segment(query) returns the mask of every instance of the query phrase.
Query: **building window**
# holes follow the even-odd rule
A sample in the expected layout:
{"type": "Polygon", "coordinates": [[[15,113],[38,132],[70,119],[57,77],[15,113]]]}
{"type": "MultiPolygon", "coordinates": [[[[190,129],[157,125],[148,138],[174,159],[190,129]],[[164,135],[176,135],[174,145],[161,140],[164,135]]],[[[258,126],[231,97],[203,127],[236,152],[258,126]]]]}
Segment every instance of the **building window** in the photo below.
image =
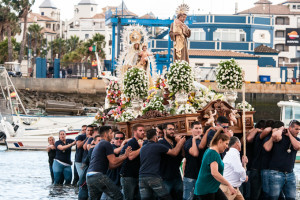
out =
{"type": "Polygon", "coordinates": [[[213,40],[218,41],[240,41],[242,42],[246,40],[246,33],[241,29],[217,29],[213,34],[213,40]]]}
{"type": "Polygon", "coordinates": [[[210,67],[218,67],[218,64],[216,63],[212,63],[211,62],[210,67]]]}
{"type": "Polygon", "coordinates": [[[44,12],[41,12],[41,15],[44,16],[44,12]]]}
{"type": "Polygon", "coordinates": [[[297,5],[297,9],[300,9],[300,5],[297,5]]]}
{"type": "Polygon", "coordinates": [[[91,11],[93,11],[93,7],[91,7],[91,11]]]}
{"type": "Polygon", "coordinates": [[[52,29],[51,28],[51,24],[46,24],[46,28],[52,29]]]}
{"type": "Polygon", "coordinates": [[[279,51],[289,51],[289,46],[287,46],[283,44],[277,44],[275,45],[275,49],[277,49],[279,51]]]}
{"type": "Polygon", "coordinates": [[[279,30],[275,32],[275,37],[280,38],[284,38],[285,36],[285,31],[281,30],[279,30]]]}
{"type": "Polygon", "coordinates": [[[204,30],[202,29],[192,29],[191,31],[191,35],[190,40],[206,40],[206,34],[204,30]]]}
{"type": "Polygon", "coordinates": [[[289,25],[289,18],[287,17],[276,17],[276,25],[289,25]]]}
{"type": "Polygon", "coordinates": [[[103,22],[100,22],[100,29],[104,28],[103,27],[103,22]]]}
{"type": "Polygon", "coordinates": [[[85,39],[88,39],[89,38],[89,34],[85,34],[85,39]]]}
{"type": "Polygon", "coordinates": [[[112,49],[110,47],[109,49],[109,53],[111,56],[112,52],[112,49]]]}
{"type": "Polygon", "coordinates": [[[289,62],[287,61],[290,60],[286,57],[279,57],[278,59],[279,63],[283,63],[284,61],[285,64],[289,62]]]}

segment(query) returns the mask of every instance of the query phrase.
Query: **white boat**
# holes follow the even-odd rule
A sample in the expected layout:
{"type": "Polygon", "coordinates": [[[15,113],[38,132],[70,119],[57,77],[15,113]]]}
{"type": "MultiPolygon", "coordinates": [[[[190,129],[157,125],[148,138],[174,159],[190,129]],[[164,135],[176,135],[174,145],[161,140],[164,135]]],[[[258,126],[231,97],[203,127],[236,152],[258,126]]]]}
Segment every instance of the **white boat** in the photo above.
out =
{"type": "Polygon", "coordinates": [[[285,126],[288,126],[290,121],[294,119],[300,121],[300,102],[291,100],[289,101],[281,101],[276,104],[281,108],[280,120],[283,122],[284,122],[285,126]]]}
{"type": "MultiPolygon", "coordinates": [[[[280,120],[285,123],[285,127],[288,127],[291,120],[295,120],[293,119],[300,121],[300,102],[291,100],[289,101],[281,101],[276,104],[281,108],[280,120]]],[[[298,151],[297,154],[295,163],[300,163],[300,151],[298,151]]],[[[300,133],[299,132],[298,137],[300,137],[300,133]]]]}
{"type": "Polygon", "coordinates": [[[0,67],[0,133],[0,137],[5,138],[6,144],[8,149],[45,150],[48,144],[48,137],[53,135],[57,141],[58,139],[58,134],[60,130],[65,130],[69,138],[75,138],[81,129],[81,125],[87,125],[92,124],[95,119],[93,115],[79,116],[62,116],[64,115],[56,116],[28,115],[20,99],[18,94],[4,67],[0,67]],[[18,114],[20,110],[25,114],[18,114]],[[14,97],[11,96],[14,92],[14,97]]]}

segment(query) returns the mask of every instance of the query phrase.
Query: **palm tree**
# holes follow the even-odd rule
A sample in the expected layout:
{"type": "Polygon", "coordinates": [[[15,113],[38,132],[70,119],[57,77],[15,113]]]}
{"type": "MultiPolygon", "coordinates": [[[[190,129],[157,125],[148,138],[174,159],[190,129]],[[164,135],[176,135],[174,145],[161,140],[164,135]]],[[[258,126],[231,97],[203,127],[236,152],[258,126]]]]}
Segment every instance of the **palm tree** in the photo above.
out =
{"type": "MultiPolygon", "coordinates": [[[[61,38],[56,38],[56,39],[50,42],[49,41],[48,51],[50,50],[52,51],[52,55],[54,55],[58,54],[60,59],[62,56],[63,58],[64,54],[68,51],[67,50],[66,40],[65,40],[61,38]]],[[[51,59],[53,59],[52,57],[51,59]]]]}
{"type": "Polygon", "coordinates": [[[19,63],[21,63],[22,59],[23,59],[26,42],[27,26],[27,21],[28,13],[32,12],[31,11],[31,8],[35,2],[35,0],[2,0],[4,3],[9,4],[10,4],[13,9],[19,14],[18,17],[23,19],[24,20],[23,35],[20,52],[18,60],[19,63]]]}
{"type": "Polygon", "coordinates": [[[33,24],[28,27],[28,31],[31,36],[31,41],[30,41],[33,47],[33,49],[37,56],[38,54],[39,56],[39,52],[37,52],[37,48],[42,46],[43,37],[43,33],[42,32],[43,28],[39,25],[35,23],[33,24]]]}
{"type": "Polygon", "coordinates": [[[86,48],[86,53],[89,57],[89,55],[93,56],[95,54],[91,52],[90,52],[88,48],[91,46],[96,45],[97,52],[99,52],[99,56],[102,58],[105,58],[105,52],[103,51],[103,47],[104,48],[106,43],[105,40],[105,36],[98,33],[94,34],[96,35],[93,35],[92,39],[89,39],[84,45],[86,48]]]}
{"type": "Polygon", "coordinates": [[[77,49],[79,45],[80,46],[82,42],[79,38],[78,36],[71,36],[70,39],[69,39],[65,42],[67,42],[67,51],[72,51],[76,50],[76,47],[77,49]]]}

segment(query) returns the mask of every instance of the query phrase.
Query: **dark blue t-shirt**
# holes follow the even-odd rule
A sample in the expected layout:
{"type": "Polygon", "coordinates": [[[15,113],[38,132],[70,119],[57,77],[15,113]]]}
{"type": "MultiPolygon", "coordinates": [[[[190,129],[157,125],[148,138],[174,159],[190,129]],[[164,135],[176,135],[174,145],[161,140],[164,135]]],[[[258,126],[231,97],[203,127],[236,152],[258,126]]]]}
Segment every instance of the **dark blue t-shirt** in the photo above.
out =
{"type": "MultiPolygon", "coordinates": [[[[171,180],[177,178],[181,178],[179,167],[180,167],[183,158],[181,152],[175,157],[174,157],[164,154],[162,156],[160,168],[161,177],[165,180],[171,180]]],[[[165,138],[162,139],[157,142],[164,145],[169,149],[173,149],[176,145],[177,144],[175,140],[173,140],[173,147],[167,142],[165,138]]]]}
{"type": "Polygon", "coordinates": [[[109,165],[109,161],[107,157],[107,156],[112,154],[114,153],[113,150],[112,146],[109,142],[105,140],[101,140],[94,148],[93,152],[92,153],[90,164],[88,170],[88,172],[100,172],[104,174],[106,174],[109,165]]]}
{"type": "MultiPolygon", "coordinates": [[[[75,158],[75,162],[82,162],[82,158],[83,154],[84,151],[83,146],[81,148],[77,148],[77,144],[76,146],[76,151],[75,158]]],[[[86,137],[86,134],[80,134],[82,135],[78,135],[75,140],[78,141],[84,141],[86,137]]]]}
{"type": "Polygon", "coordinates": [[[91,144],[94,139],[93,137],[90,137],[87,142],[87,144],[91,144]]]}
{"type": "Polygon", "coordinates": [[[211,129],[207,134],[208,134],[207,137],[207,145],[205,146],[209,147],[212,139],[213,139],[214,135],[215,135],[216,131],[211,129]]]}
{"type": "MultiPolygon", "coordinates": [[[[82,159],[82,161],[83,163],[88,155],[88,150],[84,150],[83,148],[82,159]]],[[[84,144],[87,143],[89,138],[87,136],[84,141],[84,144]]]]}
{"type": "MultiPolygon", "coordinates": [[[[123,162],[120,173],[122,177],[129,177],[138,178],[139,174],[140,162],[140,156],[138,155],[135,159],[131,160],[128,159],[128,158],[123,162]]],[[[134,138],[133,138],[129,140],[126,145],[122,148],[121,153],[122,154],[124,154],[127,147],[130,146],[132,149],[132,151],[135,151],[139,149],[140,147],[136,139],[134,138]]]]}
{"type": "Polygon", "coordinates": [[[140,153],[140,165],[139,176],[142,177],[160,177],[160,169],[161,155],[167,153],[170,149],[164,145],[150,141],[149,141],[141,148],[140,153]]]}
{"type": "Polygon", "coordinates": [[[201,140],[196,140],[196,143],[199,153],[200,154],[196,157],[190,155],[189,150],[192,146],[192,141],[193,137],[190,137],[185,143],[184,148],[186,160],[186,163],[184,177],[193,179],[197,179],[201,165],[202,161],[203,154],[204,156],[205,149],[199,149],[199,145],[201,142],[201,140]]]}
{"type": "MultiPolygon", "coordinates": [[[[269,169],[269,165],[272,155],[271,151],[269,152],[268,152],[263,148],[262,147],[261,158],[261,170],[269,169]]],[[[265,136],[267,137],[263,139],[263,144],[264,144],[271,138],[271,134],[267,135],[269,136],[265,136]]]]}
{"type": "MultiPolygon", "coordinates": [[[[107,174],[107,175],[115,184],[119,186],[120,184],[120,174],[121,166],[118,167],[114,169],[108,169],[107,174]]],[[[119,148],[114,144],[112,144],[113,150],[117,148],[119,148]]],[[[116,157],[120,156],[118,155],[120,154],[115,154],[116,157]]]]}
{"type": "MultiPolygon", "coordinates": [[[[292,172],[294,167],[297,151],[294,149],[288,136],[284,135],[282,135],[282,140],[278,142],[274,142],[272,150],[272,157],[270,161],[269,168],[272,170],[277,170],[283,172],[288,172],[288,173],[292,172]],[[291,151],[289,154],[287,151],[289,148],[291,151]]],[[[296,138],[299,142],[300,140],[297,136],[296,138]]]]}
{"type": "Polygon", "coordinates": [[[66,139],[66,143],[63,143],[63,141],[59,140],[55,142],[56,152],[55,160],[56,159],[60,161],[71,165],[72,165],[71,158],[71,149],[72,147],[69,148],[63,151],[59,150],[57,147],[60,145],[64,146],[69,144],[75,141],[72,139],[66,139]]]}
{"type": "Polygon", "coordinates": [[[253,161],[251,165],[252,170],[253,169],[260,170],[261,168],[262,157],[263,143],[263,139],[260,139],[260,137],[261,133],[257,133],[253,141],[254,148],[252,149],[254,150],[253,153],[253,161]]]}

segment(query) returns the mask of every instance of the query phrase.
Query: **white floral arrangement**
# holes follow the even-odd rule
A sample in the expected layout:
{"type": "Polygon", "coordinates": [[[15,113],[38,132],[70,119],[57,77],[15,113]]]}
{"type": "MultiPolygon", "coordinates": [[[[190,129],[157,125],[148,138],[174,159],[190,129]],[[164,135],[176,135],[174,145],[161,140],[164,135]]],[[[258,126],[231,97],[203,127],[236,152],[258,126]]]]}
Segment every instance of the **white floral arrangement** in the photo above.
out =
{"type": "Polygon", "coordinates": [[[171,64],[170,68],[167,74],[167,80],[168,88],[170,92],[170,96],[172,96],[176,94],[176,93],[180,91],[184,91],[186,93],[190,93],[194,88],[193,82],[194,80],[192,72],[192,69],[188,62],[184,61],[180,60],[182,61],[177,61],[171,64]]]}
{"type": "Polygon", "coordinates": [[[154,96],[145,106],[142,110],[143,115],[144,114],[148,111],[152,110],[156,110],[162,112],[166,111],[165,110],[165,108],[162,102],[163,102],[163,98],[159,96],[154,96]]]}
{"type": "Polygon", "coordinates": [[[196,91],[195,95],[190,95],[189,98],[188,103],[189,103],[197,110],[199,110],[203,108],[209,103],[212,101],[218,100],[219,99],[223,101],[224,99],[224,95],[219,93],[214,92],[211,88],[210,86],[209,88],[203,89],[198,90],[200,91],[196,91]]]}
{"type": "Polygon", "coordinates": [[[146,97],[147,97],[148,87],[148,79],[147,79],[145,70],[134,67],[130,69],[125,73],[124,84],[124,94],[128,97],[132,99],[133,98],[138,98],[142,99],[146,97]]]}
{"type": "MultiPolygon", "coordinates": [[[[249,104],[246,100],[245,103],[245,111],[254,111],[254,109],[251,104],[249,104]]],[[[243,103],[239,103],[236,105],[236,109],[238,109],[242,110],[243,108],[243,103]]]]}
{"type": "Polygon", "coordinates": [[[196,112],[195,108],[191,105],[187,103],[187,104],[180,105],[176,112],[176,114],[189,114],[196,113],[196,112]]]}
{"type": "Polygon", "coordinates": [[[243,80],[242,68],[238,65],[234,59],[230,59],[230,60],[220,62],[218,67],[217,68],[216,82],[218,83],[218,88],[220,89],[231,90],[240,89],[242,88],[243,80]]]}
{"type": "Polygon", "coordinates": [[[133,112],[131,112],[127,110],[123,112],[118,120],[120,122],[126,122],[130,121],[135,118],[132,113],[133,112]]]}

